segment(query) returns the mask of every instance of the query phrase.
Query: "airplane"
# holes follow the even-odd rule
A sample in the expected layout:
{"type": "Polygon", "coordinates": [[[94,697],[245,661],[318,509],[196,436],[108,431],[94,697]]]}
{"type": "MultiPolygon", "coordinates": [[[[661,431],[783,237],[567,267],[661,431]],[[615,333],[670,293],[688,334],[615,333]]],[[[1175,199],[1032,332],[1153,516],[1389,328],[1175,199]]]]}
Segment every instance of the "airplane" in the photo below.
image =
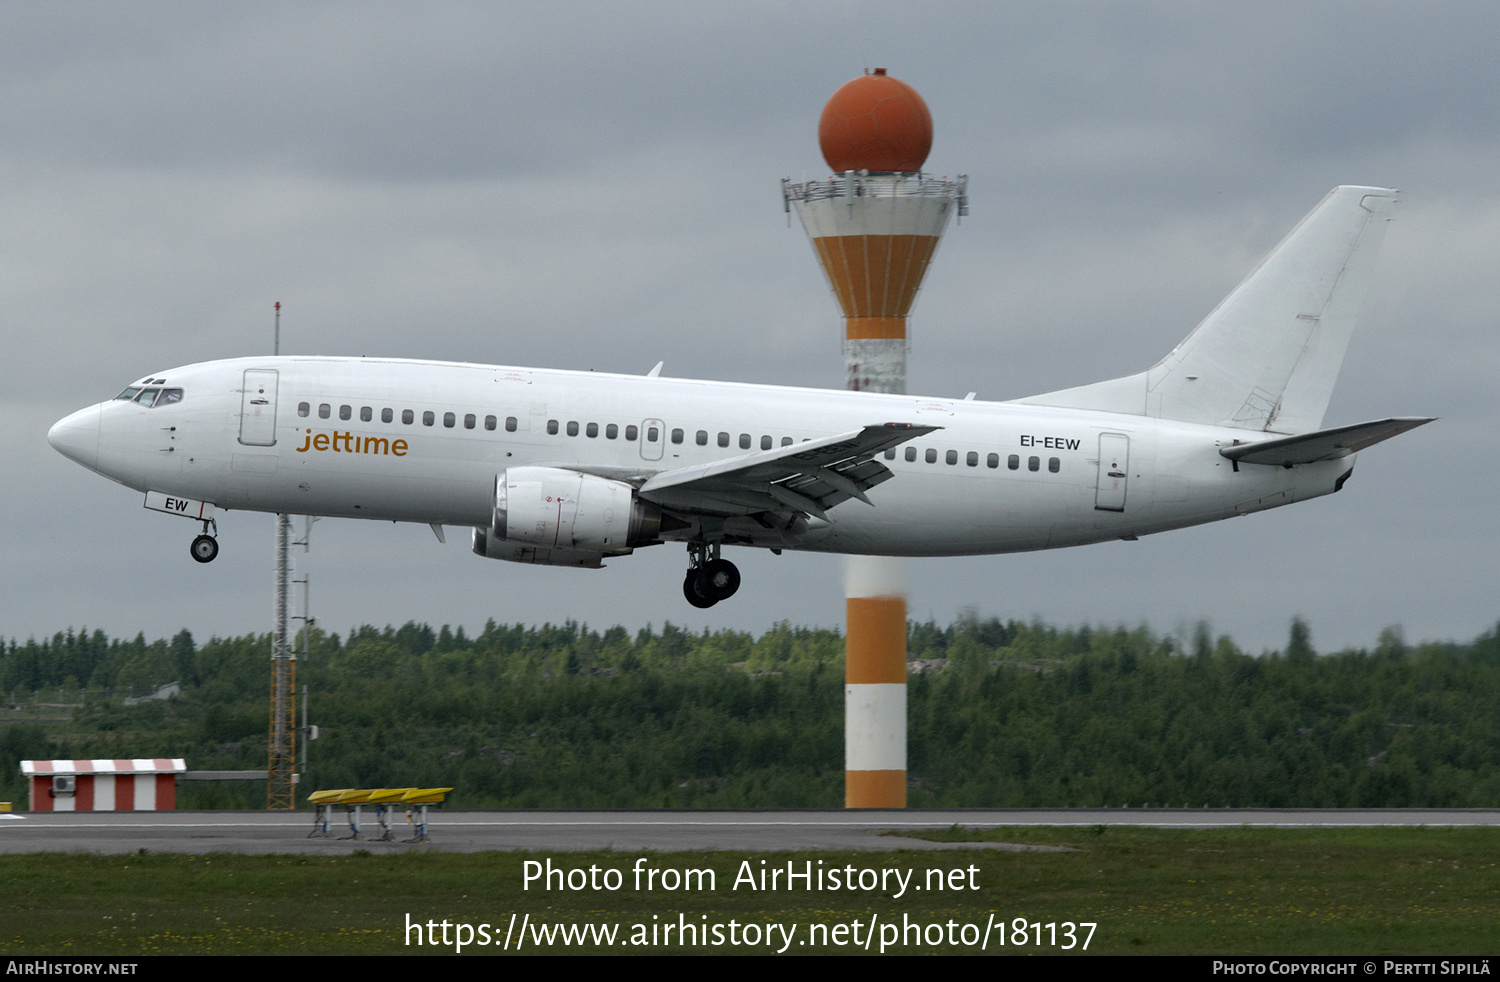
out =
{"type": "Polygon", "coordinates": [[[145,495],[144,507],[202,522],[190,554],[204,564],[218,554],[216,509],[427,523],[442,542],[444,526],[471,526],[474,554],[511,562],[592,568],[645,546],[684,542],[690,559],[682,590],[689,604],[706,609],[736,593],[741,574],[720,552],[726,546],[892,556],[951,556],[1040,550],[1137,537],[1265,510],[1339,491],[1352,473],[1356,452],[1433,420],[1398,417],[1323,429],[1323,418],[1396,196],[1388,189],[1345,186],[1335,188],[1189,336],[1151,369],[1117,379],[1001,402],[661,378],[659,364],[645,376],[364,357],[244,357],[152,372],[111,399],[69,415],[52,426],[47,439],[62,455],[145,495]]]}

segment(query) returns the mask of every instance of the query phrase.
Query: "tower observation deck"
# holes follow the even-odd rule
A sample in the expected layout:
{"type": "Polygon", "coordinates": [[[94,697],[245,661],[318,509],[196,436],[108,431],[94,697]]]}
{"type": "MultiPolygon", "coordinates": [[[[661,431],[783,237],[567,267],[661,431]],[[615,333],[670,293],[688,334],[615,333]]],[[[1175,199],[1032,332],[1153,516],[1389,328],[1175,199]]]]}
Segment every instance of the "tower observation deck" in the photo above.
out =
{"type": "Polygon", "coordinates": [[[796,210],[844,316],[845,387],[854,390],[900,393],[906,392],[907,320],[928,267],[950,218],[967,215],[967,177],[948,180],[917,173],[875,173],[849,171],[825,180],[782,184],[785,209],[796,210]]]}
{"type": "Polygon", "coordinates": [[[967,178],[939,179],[921,172],[932,143],[932,117],[923,99],[912,87],[878,69],[844,84],[827,102],[819,122],[819,144],[826,162],[838,173],[825,180],[782,184],[784,209],[796,211],[844,315],[845,386],[850,389],[894,393],[906,392],[907,320],[925,274],[950,219],[967,215],[967,178]]]}

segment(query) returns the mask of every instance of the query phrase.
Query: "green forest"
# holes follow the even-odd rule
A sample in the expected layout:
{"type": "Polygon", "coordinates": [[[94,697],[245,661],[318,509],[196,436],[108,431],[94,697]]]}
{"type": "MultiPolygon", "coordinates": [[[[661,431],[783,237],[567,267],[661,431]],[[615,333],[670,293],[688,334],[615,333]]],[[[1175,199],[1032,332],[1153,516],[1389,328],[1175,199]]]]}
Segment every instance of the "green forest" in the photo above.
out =
{"type": "MultiPolygon", "coordinates": [[[[1406,644],[1397,629],[1386,629],[1373,649],[1318,654],[1304,621],[1293,620],[1284,649],[1250,655],[1203,624],[1185,635],[971,619],[949,625],[909,624],[909,805],[920,806],[1497,807],[1500,799],[1500,626],[1467,644],[1406,644]]],[[[840,807],[843,793],[843,637],[836,631],[778,624],[763,634],[612,628],[601,632],[582,625],[505,626],[490,621],[479,635],[419,624],[312,634],[296,671],[320,738],[310,743],[301,791],[347,787],[454,787],[449,806],[467,808],[840,807]]],[[[271,638],[263,634],[199,642],[186,631],[152,642],[71,629],[44,640],[0,643],[0,799],[26,807],[18,759],[184,756],[193,771],[265,768],[271,638]],[[126,701],[175,681],[179,694],[126,706],[126,701]]],[[[263,808],[263,782],[180,782],[178,808],[263,808]]]]}

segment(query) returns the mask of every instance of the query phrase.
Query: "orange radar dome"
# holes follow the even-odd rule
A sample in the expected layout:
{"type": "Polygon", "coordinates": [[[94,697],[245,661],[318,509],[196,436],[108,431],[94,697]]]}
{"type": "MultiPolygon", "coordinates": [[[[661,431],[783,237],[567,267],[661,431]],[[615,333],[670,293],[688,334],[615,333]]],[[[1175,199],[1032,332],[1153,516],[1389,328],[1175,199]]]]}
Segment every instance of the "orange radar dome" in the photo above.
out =
{"type": "Polygon", "coordinates": [[[824,158],[834,171],[859,170],[912,173],[920,170],[931,148],[933,129],[930,112],[920,95],[909,85],[887,74],[884,68],[876,68],[874,73],[857,77],[837,90],[825,106],[819,122],[819,141],[824,158]]]}

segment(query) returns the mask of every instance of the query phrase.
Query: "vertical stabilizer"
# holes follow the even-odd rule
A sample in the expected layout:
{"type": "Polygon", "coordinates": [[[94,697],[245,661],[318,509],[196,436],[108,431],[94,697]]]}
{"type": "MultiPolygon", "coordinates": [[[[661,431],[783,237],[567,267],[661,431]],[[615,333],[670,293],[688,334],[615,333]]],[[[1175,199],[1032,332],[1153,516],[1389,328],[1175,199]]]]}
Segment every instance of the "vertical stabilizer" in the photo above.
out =
{"type": "Polygon", "coordinates": [[[1397,198],[1394,190],[1344,185],[1333,190],[1185,340],[1153,368],[1141,374],[1019,400],[1024,403],[1122,412],[1281,433],[1304,433],[1319,428],[1340,369],[1358,309],[1369,287],[1378,250],[1397,198]]]}

